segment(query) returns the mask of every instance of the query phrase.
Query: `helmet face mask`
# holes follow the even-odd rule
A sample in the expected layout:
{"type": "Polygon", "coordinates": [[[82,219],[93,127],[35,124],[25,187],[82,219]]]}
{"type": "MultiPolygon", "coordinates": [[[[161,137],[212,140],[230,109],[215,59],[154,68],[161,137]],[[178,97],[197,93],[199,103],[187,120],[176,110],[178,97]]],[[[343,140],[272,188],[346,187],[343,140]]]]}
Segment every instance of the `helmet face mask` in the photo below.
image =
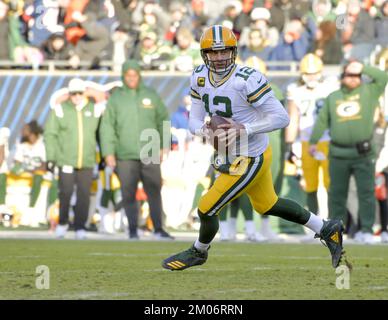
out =
{"type": "Polygon", "coordinates": [[[221,74],[229,71],[233,68],[237,54],[237,39],[231,30],[220,25],[215,25],[205,30],[200,41],[202,59],[209,70],[217,74],[221,74]]]}
{"type": "Polygon", "coordinates": [[[313,73],[307,74],[309,73],[302,74],[302,79],[304,83],[305,83],[307,87],[312,89],[316,88],[322,79],[322,75],[321,72],[316,72],[318,73],[313,73]]]}
{"type": "Polygon", "coordinates": [[[221,74],[227,72],[232,69],[235,63],[236,55],[236,48],[226,48],[222,50],[201,50],[201,54],[204,61],[208,69],[213,72],[217,74],[221,74]],[[213,58],[217,55],[223,59],[213,58]],[[219,51],[225,54],[218,54],[219,51]],[[227,56],[225,58],[222,56],[227,56]]]}

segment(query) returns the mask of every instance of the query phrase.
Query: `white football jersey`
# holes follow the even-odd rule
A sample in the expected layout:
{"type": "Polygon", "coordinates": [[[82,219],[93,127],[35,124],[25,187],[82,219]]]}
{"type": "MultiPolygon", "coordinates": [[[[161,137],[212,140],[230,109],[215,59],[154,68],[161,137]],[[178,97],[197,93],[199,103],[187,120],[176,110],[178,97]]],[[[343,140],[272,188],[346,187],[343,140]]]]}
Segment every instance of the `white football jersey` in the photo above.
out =
{"type": "MultiPolygon", "coordinates": [[[[228,75],[216,84],[211,73],[205,65],[199,65],[193,72],[191,78],[191,87],[192,107],[190,117],[195,117],[196,120],[204,120],[206,116],[218,115],[235,121],[244,124],[260,121],[264,117],[264,113],[261,107],[269,99],[276,99],[267,80],[265,76],[255,69],[245,66],[239,65],[235,65],[228,75]]],[[[266,133],[254,133],[249,135],[247,145],[232,153],[252,157],[257,157],[265,151],[268,145],[269,141],[268,137],[266,133]]],[[[274,108],[273,112],[278,112],[280,103],[276,100],[279,103],[274,103],[274,108]]],[[[266,106],[266,112],[268,112],[268,104],[266,106]]]]}
{"type": "MultiPolygon", "coordinates": [[[[310,89],[305,85],[299,85],[295,83],[290,84],[287,89],[287,99],[295,102],[299,112],[299,137],[301,141],[309,141],[314,126],[320,110],[323,106],[325,98],[334,91],[339,89],[339,83],[337,79],[331,79],[326,79],[319,83],[314,89],[310,89]]],[[[319,141],[329,141],[330,139],[329,131],[327,129],[319,141]]]]}
{"type": "Polygon", "coordinates": [[[46,161],[46,154],[44,142],[41,136],[34,145],[29,144],[31,143],[24,142],[17,145],[15,153],[14,160],[22,163],[23,169],[26,171],[32,171],[41,167],[42,163],[46,161]]]}

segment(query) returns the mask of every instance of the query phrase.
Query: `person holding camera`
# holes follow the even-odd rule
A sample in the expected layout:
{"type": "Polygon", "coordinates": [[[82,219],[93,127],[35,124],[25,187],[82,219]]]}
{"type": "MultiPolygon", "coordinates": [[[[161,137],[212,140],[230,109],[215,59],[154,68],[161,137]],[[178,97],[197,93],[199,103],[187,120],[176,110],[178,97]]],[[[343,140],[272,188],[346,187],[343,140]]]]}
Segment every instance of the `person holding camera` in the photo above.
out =
{"type": "Polygon", "coordinates": [[[357,61],[352,61],[345,66],[341,75],[341,88],[328,96],[325,100],[311,135],[309,152],[313,155],[317,150],[317,144],[324,131],[328,128],[331,138],[329,149],[329,171],[331,181],[328,194],[330,218],[346,218],[346,205],[350,176],[353,174],[356,182],[359,206],[358,212],[363,241],[365,243],[373,243],[372,227],[374,222],[375,212],[374,182],[375,178],[375,148],[372,142],[374,127],[374,119],[376,108],[378,104],[378,99],[383,92],[388,81],[388,75],[376,68],[364,65],[357,61]],[[370,77],[372,81],[368,83],[362,83],[362,75],[370,77]]]}

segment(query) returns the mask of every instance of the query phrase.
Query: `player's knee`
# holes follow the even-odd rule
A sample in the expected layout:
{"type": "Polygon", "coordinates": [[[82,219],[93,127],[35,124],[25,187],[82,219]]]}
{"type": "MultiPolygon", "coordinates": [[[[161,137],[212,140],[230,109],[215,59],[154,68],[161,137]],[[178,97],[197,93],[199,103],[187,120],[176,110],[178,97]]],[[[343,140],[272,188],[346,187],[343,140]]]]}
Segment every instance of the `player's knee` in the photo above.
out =
{"type": "Polygon", "coordinates": [[[267,215],[265,216],[271,215],[271,214],[275,207],[276,208],[280,198],[277,198],[272,204],[268,203],[268,205],[264,207],[262,206],[259,207],[261,208],[255,208],[255,211],[262,215],[267,215]]]}
{"type": "Polygon", "coordinates": [[[218,217],[215,215],[209,215],[208,212],[202,212],[202,211],[198,209],[197,212],[198,216],[201,221],[206,220],[208,220],[213,219],[218,217]]]}

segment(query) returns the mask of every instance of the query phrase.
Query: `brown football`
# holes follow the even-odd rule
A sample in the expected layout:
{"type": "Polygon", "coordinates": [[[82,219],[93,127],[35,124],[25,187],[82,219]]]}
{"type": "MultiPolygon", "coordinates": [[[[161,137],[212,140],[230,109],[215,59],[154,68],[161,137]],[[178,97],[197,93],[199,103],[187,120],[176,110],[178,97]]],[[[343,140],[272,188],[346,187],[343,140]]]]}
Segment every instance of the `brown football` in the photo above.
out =
{"type": "Polygon", "coordinates": [[[227,146],[221,145],[218,140],[217,134],[219,134],[222,130],[226,130],[222,128],[219,128],[218,130],[218,126],[222,124],[228,124],[229,122],[226,118],[216,115],[215,115],[211,117],[211,118],[209,126],[210,128],[210,141],[213,146],[217,151],[226,152],[227,152],[227,146]]]}

